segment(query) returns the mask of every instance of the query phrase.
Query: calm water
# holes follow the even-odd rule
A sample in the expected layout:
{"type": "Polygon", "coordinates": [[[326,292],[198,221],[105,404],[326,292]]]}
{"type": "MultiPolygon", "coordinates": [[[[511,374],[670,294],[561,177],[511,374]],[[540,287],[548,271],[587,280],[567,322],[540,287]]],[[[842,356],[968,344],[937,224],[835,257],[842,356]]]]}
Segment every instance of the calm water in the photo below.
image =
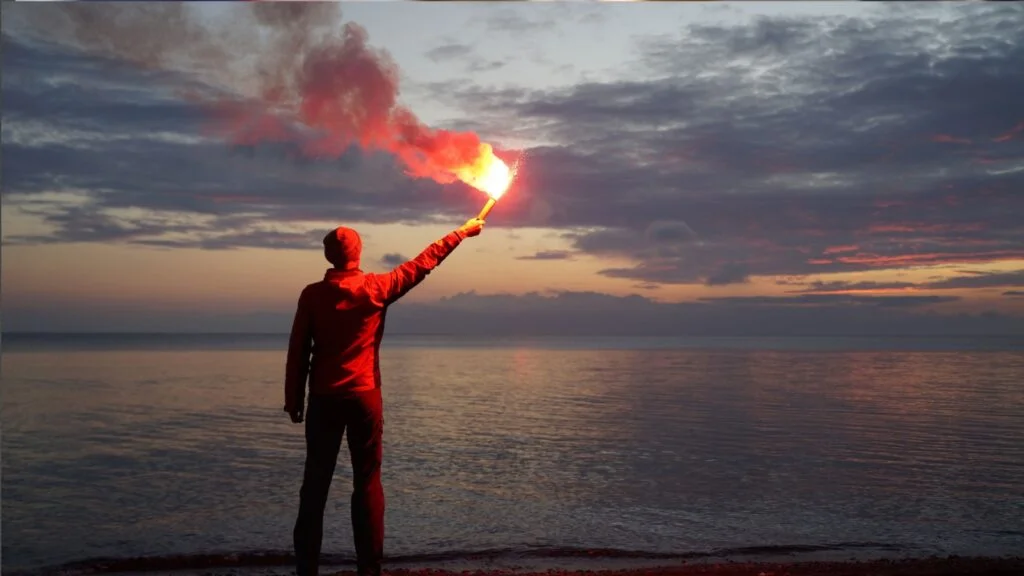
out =
{"type": "MultiPolygon", "coordinates": [[[[391,338],[384,348],[386,421],[385,488],[388,497],[386,554],[395,558],[437,553],[458,557],[480,550],[554,554],[581,547],[674,554],[772,547],[785,552],[816,545],[856,555],[1009,554],[1024,551],[1024,344],[1001,340],[550,340],[468,342],[439,338],[391,338]]],[[[302,430],[282,414],[283,337],[4,337],[2,362],[3,570],[34,568],[99,557],[285,551],[289,548],[303,458],[302,430]]],[[[325,552],[350,556],[347,462],[341,461],[328,510],[325,552]]]]}

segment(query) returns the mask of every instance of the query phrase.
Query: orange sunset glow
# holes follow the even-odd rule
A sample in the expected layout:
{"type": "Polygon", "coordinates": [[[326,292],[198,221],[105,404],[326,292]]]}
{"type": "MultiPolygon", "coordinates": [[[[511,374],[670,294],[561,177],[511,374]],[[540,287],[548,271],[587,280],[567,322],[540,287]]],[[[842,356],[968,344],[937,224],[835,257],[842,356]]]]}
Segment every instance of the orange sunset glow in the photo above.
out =
{"type": "MultiPolygon", "coordinates": [[[[195,5],[185,11],[212,34],[185,47],[168,30],[139,51],[129,30],[146,24],[130,10],[99,39],[74,31],[90,21],[89,7],[14,10],[3,26],[10,54],[4,129],[3,281],[8,325],[22,330],[139,329],[281,330],[297,284],[325,267],[316,240],[338,224],[361,230],[366,271],[387,271],[459,222],[480,213],[488,230],[408,298],[411,305],[467,311],[486,297],[544,319],[570,306],[595,306],[605,319],[596,330],[615,330],[639,301],[653,318],[677,317],[680,330],[700,333],[759,326],[756,315],[794,314],[793,331],[844,330],[845,317],[865,318],[874,330],[934,330],[934,313],[957,318],[943,330],[1014,332],[1024,312],[1024,240],[1021,236],[1024,119],[998,87],[1017,66],[999,46],[983,52],[987,68],[968,63],[975,32],[956,18],[938,32],[883,37],[883,30],[850,32],[827,65],[849,78],[836,86],[817,75],[826,57],[793,40],[793,53],[701,41],[700,34],[742,38],[749,26],[781,26],[783,17],[751,7],[750,19],[718,20],[681,6],[697,33],[662,32],[654,5],[630,25],[661,40],[622,46],[611,71],[594,81],[600,49],[583,29],[543,40],[550,63],[534,65],[522,55],[525,39],[500,34],[488,39],[488,57],[475,55],[472,42],[451,44],[441,31],[408,38],[378,18],[384,8],[319,8],[307,19],[266,6],[232,10],[268,34],[249,37],[220,11],[195,5]],[[858,65],[864,58],[917,52],[948,72],[913,103],[868,92],[869,83],[916,81],[858,65]],[[60,77],[80,87],[73,108],[37,95],[60,77]],[[989,82],[991,87],[950,103],[944,82],[954,87],[989,82]],[[786,86],[798,84],[813,107],[787,104],[786,86]],[[818,327],[801,310],[826,310],[837,318],[818,327]],[[709,77],[692,72],[713,61],[719,70],[709,77]],[[937,34],[950,50],[927,51],[937,34]],[[785,61],[778,78],[759,72],[785,61]],[[284,45],[304,47],[285,58],[284,45]],[[59,31],[47,44],[40,33],[59,31]]],[[[848,23],[891,22],[893,15],[881,7],[835,15],[848,23]]],[[[896,18],[917,31],[918,15],[896,18]]]]}

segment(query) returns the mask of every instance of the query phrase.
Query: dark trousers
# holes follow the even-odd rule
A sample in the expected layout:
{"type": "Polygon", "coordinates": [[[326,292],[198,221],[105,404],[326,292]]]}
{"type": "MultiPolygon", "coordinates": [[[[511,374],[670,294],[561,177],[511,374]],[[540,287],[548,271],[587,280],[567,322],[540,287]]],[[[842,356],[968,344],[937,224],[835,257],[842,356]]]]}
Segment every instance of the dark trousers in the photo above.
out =
{"type": "Polygon", "coordinates": [[[381,480],[383,418],[381,392],[377,390],[344,397],[310,395],[305,417],[307,454],[300,496],[300,507],[293,534],[298,576],[317,576],[323,535],[323,522],[326,503],[344,432],[348,430],[348,443],[353,471],[353,490],[351,498],[351,512],[358,571],[360,575],[380,575],[383,553],[385,500],[381,480]]]}

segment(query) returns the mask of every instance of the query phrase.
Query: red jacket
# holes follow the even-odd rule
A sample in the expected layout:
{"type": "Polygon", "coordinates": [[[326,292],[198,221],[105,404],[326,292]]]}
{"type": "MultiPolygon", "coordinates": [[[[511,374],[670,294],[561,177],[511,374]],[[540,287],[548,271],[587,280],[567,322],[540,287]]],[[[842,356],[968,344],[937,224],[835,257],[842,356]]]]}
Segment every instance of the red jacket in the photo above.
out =
{"type": "Polygon", "coordinates": [[[386,274],[364,273],[360,270],[328,269],[323,280],[309,285],[301,292],[292,327],[286,365],[285,410],[302,409],[308,377],[310,394],[343,394],[380,388],[379,349],[383,334],[386,309],[418,284],[458,246],[464,237],[456,231],[433,243],[419,255],[386,274]]]}

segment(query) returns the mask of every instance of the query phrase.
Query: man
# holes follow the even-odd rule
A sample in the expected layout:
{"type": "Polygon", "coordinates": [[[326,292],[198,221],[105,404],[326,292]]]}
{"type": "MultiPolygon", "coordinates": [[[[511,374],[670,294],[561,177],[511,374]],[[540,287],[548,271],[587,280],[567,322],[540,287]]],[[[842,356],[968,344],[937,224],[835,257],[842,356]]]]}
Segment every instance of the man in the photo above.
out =
{"type": "Polygon", "coordinates": [[[293,533],[298,576],[317,576],[323,532],[323,518],[327,497],[344,433],[347,428],[354,485],[351,501],[351,512],[359,576],[380,576],[383,553],[385,499],[380,478],[383,424],[379,356],[386,309],[422,281],[467,237],[478,236],[485,222],[474,218],[428,247],[418,256],[386,274],[363,273],[360,269],[361,239],[354,230],[340,226],[323,239],[325,257],[332,265],[322,281],[307,286],[301,293],[292,327],[286,365],[285,410],[296,424],[305,421],[306,457],[298,514],[293,533]],[[307,411],[303,411],[307,376],[310,390],[307,411]]]}

